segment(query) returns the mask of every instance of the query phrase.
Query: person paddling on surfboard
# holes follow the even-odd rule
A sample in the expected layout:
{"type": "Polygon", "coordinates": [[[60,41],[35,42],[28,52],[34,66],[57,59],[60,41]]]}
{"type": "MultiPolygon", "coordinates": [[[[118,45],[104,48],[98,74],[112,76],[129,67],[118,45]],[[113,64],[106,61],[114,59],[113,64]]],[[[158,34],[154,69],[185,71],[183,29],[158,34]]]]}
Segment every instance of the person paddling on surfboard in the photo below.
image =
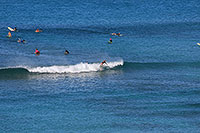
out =
{"type": "Polygon", "coordinates": [[[26,43],[26,41],[24,40],[22,40],[22,43],[26,43]]]}
{"type": "Polygon", "coordinates": [[[8,35],[7,35],[9,38],[12,37],[11,32],[8,32],[8,35]]]}
{"type": "Polygon", "coordinates": [[[118,33],[116,35],[120,36],[122,34],[118,33]]]}
{"type": "Polygon", "coordinates": [[[118,35],[116,33],[112,33],[112,35],[118,35]]]}
{"type": "Polygon", "coordinates": [[[66,49],[64,54],[66,55],[69,54],[69,51],[67,50],[66,49]]]}
{"type": "Polygon", "coordinates": [[[40,53],[37,48],[34,53],[37,55],[41,54],[40,53]]]}
{"type": "Polygon", "coordinates": [[[17,28],[16,27],[12,30],[17,31],[17,28]]]}
{"type": "Polygon", "coordinates": [[[42,32],[42,30],[36,29],[35,32],[42,32]]]}
{"type": "Polygon", "coordinates": [[[122,36],[121,33],[112,33],[112,35],[118,36],[122,36]]]}
{"type": "Polygon", "coordinates": [[[23,39],[18,38],[17,42],[20,43],[24,43],[27,42],[23,39]]]}

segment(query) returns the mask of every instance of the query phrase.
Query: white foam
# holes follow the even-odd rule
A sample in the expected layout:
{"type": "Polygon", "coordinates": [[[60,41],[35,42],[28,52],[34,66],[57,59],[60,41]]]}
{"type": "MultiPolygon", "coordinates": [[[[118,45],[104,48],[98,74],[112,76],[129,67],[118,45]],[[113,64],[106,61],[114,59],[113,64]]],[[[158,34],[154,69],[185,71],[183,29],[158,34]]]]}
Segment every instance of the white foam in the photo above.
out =
{"type": "MultiPolygon", "coordinates": [[[[64,66],[53,66],[43,67],[27,68],[29,72],[46,73],[76,73],[87,72],[91,72],[100,71],[101,70],[100,65],[99,63],[91,63],[93,64],[85,63],[80,63],[80,64],[64,66]]],[[[111,68],[113,68],[117,66],[122,65],[124,64],[123,60],[119,60],[121,61],[109,62],[107,62],[107,66],[106,67],[110,69],[111,68]]]]}

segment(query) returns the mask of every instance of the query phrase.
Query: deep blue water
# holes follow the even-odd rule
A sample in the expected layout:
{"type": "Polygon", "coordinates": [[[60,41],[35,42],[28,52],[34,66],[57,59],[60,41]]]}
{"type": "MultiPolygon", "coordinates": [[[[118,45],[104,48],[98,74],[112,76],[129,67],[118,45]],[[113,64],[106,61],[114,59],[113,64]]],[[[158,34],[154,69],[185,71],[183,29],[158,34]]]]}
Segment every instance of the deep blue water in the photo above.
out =
{"type": "Polygon", "coordinates": [[[152,1],[120,0],[82,1],[78,0],[74,1],[60,0],[55,1],[45,0],[46,1],[38,0],[33,1],[29,0],[10,0],[9,2],[5,0],[0,0],[0,132],[115,132],[199,132],[200,116],[200,59],[199,52],[200,48],[197,44],[200,40],[200,2],[197,0],[188,1],[184,0],[152,1]],[[13,27],[17,27],[18,32],[12,32],[12,38],[7,38],[8,31],[7,26],[13,27]],[[104,59],[109,63],[104,69],[99,66],[104,59]],[[120,32],[123,36],[119,37],[110,35],[114,32],[120,32]],[[18,38],[22,38],[26,40],[25,44],[16,42],[18,38]],[[33,54],[37,47],[41,53],[38,57],[33,54]],[[38,33],[33,32],[39,27],[44,32],[38,33]],[[69,51],[70,55],[64,55],[65,48],[69,51]],[[113,44],[108,44],[109,38],[113,40],[113,44]]]}

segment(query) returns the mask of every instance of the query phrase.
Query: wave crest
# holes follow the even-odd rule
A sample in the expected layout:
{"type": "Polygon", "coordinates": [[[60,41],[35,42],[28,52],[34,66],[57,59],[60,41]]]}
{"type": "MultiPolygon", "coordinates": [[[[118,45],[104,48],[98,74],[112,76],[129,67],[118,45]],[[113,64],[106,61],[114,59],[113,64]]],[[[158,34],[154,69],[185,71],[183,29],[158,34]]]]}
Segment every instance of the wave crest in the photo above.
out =
{"type": "MultiPolygon", "coordinates": [[[[87,63],[78,63],[80,64],[65,66],[53,66],[43,67],[27,68],[29,72],[42,73],[74,73],[91,72],[100,71],[103,69],[101,68],[99,63],[91,63],[93,64],[87,63]]],[[[109,62],[107,62],[106,69],[110,69],[121,65],[121,67],[124,63],[123,60],[119,60],[121,61],[109,62]]]]}

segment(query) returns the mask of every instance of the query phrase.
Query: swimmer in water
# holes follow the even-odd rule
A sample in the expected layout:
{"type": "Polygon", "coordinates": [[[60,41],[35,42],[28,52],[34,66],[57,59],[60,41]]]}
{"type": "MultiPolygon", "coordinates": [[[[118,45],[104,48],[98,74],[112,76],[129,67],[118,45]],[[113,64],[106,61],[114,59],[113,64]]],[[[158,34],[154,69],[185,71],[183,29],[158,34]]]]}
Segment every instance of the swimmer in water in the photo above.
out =
{"type": "Polygon", "coordinates": [[[42,32],[42,30],[36,29],[35,32],[42,32]]]}
{"type": "Polygon", "coordinates": [[[11,32],[8,32],[8,33],[7,37],[11,38],[12,37],[11,32]]]}
{"type": "Polygon", "coordinates": [[[21,43],[21,39],[19,37],[17,41],[19,43],[21,43]]]}
{"type": "Polygon", "coordinates": [[[37,55],[41,54],[40,53],[37,48],[34,53],[37,55]]]}

